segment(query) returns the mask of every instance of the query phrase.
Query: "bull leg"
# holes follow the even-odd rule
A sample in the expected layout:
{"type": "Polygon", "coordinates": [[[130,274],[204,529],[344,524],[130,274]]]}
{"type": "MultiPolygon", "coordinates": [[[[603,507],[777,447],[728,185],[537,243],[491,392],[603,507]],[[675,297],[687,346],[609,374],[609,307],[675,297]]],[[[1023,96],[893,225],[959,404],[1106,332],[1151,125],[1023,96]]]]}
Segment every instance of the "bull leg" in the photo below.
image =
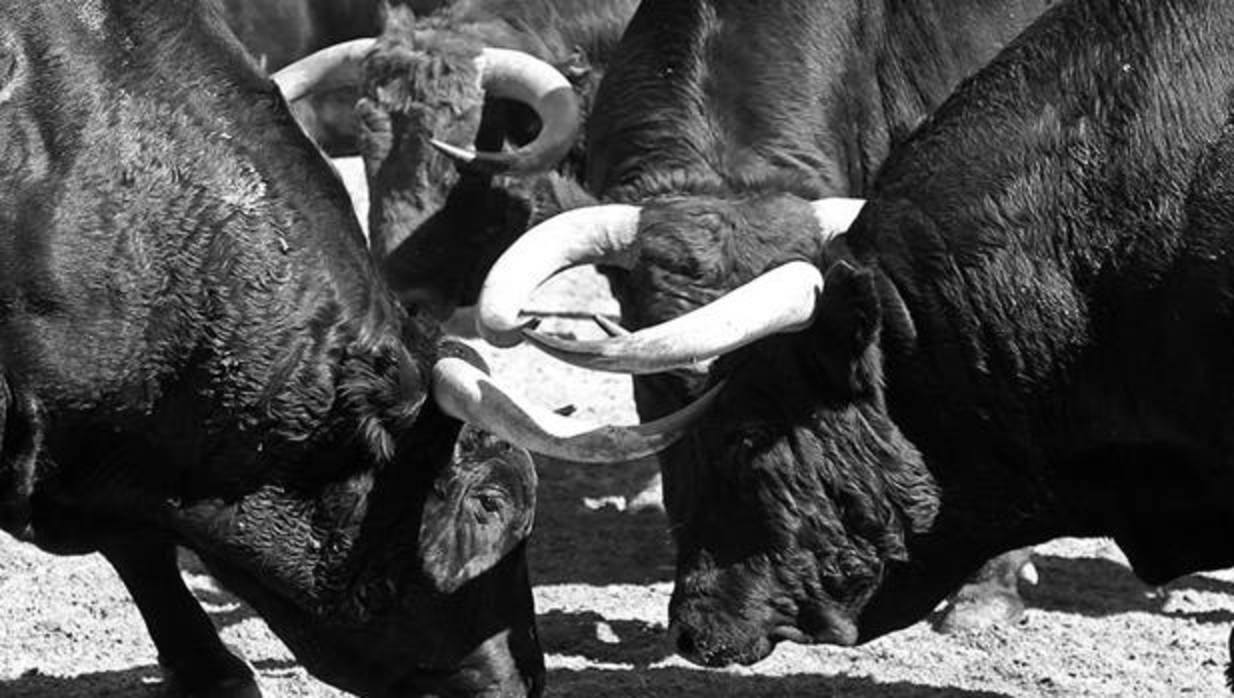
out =
{"type": "Polygon", "coordinates": [[[932,621],[935,629],[943,633],[978,630],[999,625],[1011,625],[1022,617],[1025,607],[1019,591],[1020,580],[1035,584],[1036,574],[1031,558],[1031,548],[1023,548],[997,556],[989,561],[955,594],[948,601],[942,612],[932,621]]]}
{"type": "Polygon", "coordinates": [[[30,541],[34,534],[31,525],[31,498],[35,484],[37,463],[44,432],[42,409],[37,398],[13,389],[8,380],[1,380],[0,385],[0,527],[18,539],[30,541]]]}
{"type": "Polygon", "coordinates": [[[261,694],[252,670],[245,661],[232,654],[222,642],[208,617],[184,584],[177,567],[175,547],[166,541],[113,547],[102,552],[116,570],[137,606],[159,653],[158,659],[166,678],[166,695],[181,698],[260,698],[261,694]]]}
{"type": "Polygon", "coordinates": [[[1232,628],[1227,642],[1231,659],[1226,668],[1225,673],[1227,688],[1234,693],[1234,628],[1232,628]]]}

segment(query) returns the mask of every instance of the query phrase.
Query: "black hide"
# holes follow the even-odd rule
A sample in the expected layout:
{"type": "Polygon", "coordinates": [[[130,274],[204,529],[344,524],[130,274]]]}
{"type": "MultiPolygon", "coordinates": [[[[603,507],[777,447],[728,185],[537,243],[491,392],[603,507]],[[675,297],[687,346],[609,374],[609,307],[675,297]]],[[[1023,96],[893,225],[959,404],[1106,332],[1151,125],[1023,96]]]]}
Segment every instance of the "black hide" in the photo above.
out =
{"type": "MultiPolygon", "coordinates": [[[[523,550],[529,511],[514,512],[499,552],[483,551],[483,562],[452,560],[467,573],[445,594],[427,576],[420,548],[423,518],[479,446],[454,444],[459,424],[439,413],[429,395],[431,365],[441,355],[476,356],[442,340],[435,321],[406,314],[374,270],[341,182],[295,122],[275,87],[246,55],[209,1],[3,0],[0,4],[0,400],[4,420],[0,470],[0,511],[6,531],[55,552],[102,551],[131,590],[176,690],[252,696],[250,671],[224,648],[175,571],[174,544],[191,546],[215,575],[257,609],[312,673],[361,695],[521,695],[538,692],[543,673],[523,550]]],[[[502,453],[493,485],[515,490],[535,484],[524,454],[502,453]]],[[[534,503],[525,497],[508,503],[511,510],[534,503]]]]}
{"type": "MultiPolygon", "coordinates": [[[[819,197],[867,195],[886,155],[960,83],[1051,4],[1042,0],[991,2],[932,0],[913,2],[668,0],[640,5],[599,88],[588,127],[587,185],[601,200],[641,205],[635,268],[613,276],[624,319],[634,329],[680,316],[786,261],[798,259],[828,264],[809,202],[819,197]]],[[[910,532],[927,528],[937,507],[937,484],[924,468],[918,451],[885,412],[879,329],[883,321],[902,321],[902,308],[879,309],[886,279],[864,272],[836,276],[829,292],[860,300],[860,304],[821,319],[809,332],[767,340],[719,361],[708,375],[667,374],[635,377],[635,399],[644,421],[678,409],[719,378],[729,379],[720,405],[693,435],[661,456],[666,506],[678,547],[677,582],[670,613],[679,648],[689,658],[709,664],[756,661],[781,639],[854,643],[862,634],[854,616],[877,586],[886,560],[903,560],[910,532]],[[833,444],[830,433],[851,435],[851,444],[833,444]]]]}

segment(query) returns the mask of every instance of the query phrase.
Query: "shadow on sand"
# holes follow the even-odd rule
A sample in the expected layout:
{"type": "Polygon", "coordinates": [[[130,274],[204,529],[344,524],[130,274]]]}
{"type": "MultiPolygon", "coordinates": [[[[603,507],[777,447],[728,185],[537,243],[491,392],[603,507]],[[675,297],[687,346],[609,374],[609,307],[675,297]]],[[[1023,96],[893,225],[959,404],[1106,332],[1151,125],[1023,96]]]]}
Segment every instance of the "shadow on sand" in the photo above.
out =
{"type": "MultiPolygon", "coordinates": [[[[1198,612],[1166,611],[1163,607],[1167,596],[1140,581],[1128,567],[1116,561],[1103,558],[1072,558],[1035,554],[1034,559],[1040,573],[1041,584],[1023,590],[1024,601],[1029,608],[1094,617],[1101,617],[1136,612],[1160,614],[1207,623],[1228,623],[1234,621],[1234,611],[1214,610],[1198,612]]],[[[1234,603],[1234,584],[1199,575],[1187,575],[1160,588],[1166,590],[1189,590],[1227,595],[1234,603]]]]}
{"type": "Polygon", "coordinates": [[[640,489],[658,470],[650,460],[616,465],[587,465],[537,458],[539,484],[535,530],[529,550],[533,584],[643,584],[673,580],[674,560],[673,547],[664,513],[657,510],[634,513],[619,510],[614,506],[600,506],[597,500],[627,498],[640,489]],[[593,509],[585,505],[584,500],[591,500],[593,509]]]}
{"type": "Polygon", "coordinates": [[[640,698],[658,696],[707,696],[711,698],[791,698],[796,697],[843,698],[1005,698],[1005,694],[986,691],[971,691],[950,687],[937,687],[907,683],[881,683],[868,678],[836,676],[804,675],[781,677],[758,677],[721,672],[675,668],[658,668],[635,672],[620,671],[555,669],[549,672],[548,681],[554,695],[594,698],[640,698]]]}
{"type": "MultiPolygon", "coordinates": [[[[151,664],[127,669],[78,675],[70,678],[51,676],[30,672],[10,681],[0,683],[0,697],[13,698],[163,698],[162,674],[159,666],[151,664]]],[[[262,660],[254,663],[254,667],[261,673],[268,676],[282,672],[295,670],[298,666],[295,662],[283,660],[262,660]]]]}
{"type": "Polygon", "coordinates": [[[30,672],[10,681],[0,683],[0,694],[8,698],[96,698],[105,696],[109,698],[157,698],[162,696],[161,671],[155,664],[121,670],[83,674],[69,678],[51,676],[30,672]]]}
{"type": "Polygon", "coordinates": [[[539,614],[537,620],[545,653],[584,657],[596,662],[634,665],[640,668],[645,668],[672,655],[667,643],[667,635],[663,626],[630,620],[607,620],[595,612],[577,613],[553,611],[539,614]],[[597,633],[598,626],[605,629],[603,634],[597,633]]]}

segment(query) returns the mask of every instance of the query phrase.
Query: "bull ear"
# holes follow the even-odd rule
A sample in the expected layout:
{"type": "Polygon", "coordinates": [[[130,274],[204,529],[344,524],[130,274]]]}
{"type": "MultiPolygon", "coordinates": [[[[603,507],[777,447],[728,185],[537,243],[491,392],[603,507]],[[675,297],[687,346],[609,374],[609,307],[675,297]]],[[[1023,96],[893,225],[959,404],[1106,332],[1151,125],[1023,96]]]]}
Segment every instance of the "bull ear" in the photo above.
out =
{"type": "Polygon", "coordinates": [[[390,116],[368,97],[363,97],[357,101],[355,108],[359,130],[357,138],[361,157],[365,160],[368,178],[373,178],[381,164],[388,158],[393,146],[393,128],[390,116]]]}
{"type": "Polygon", "coordinates": [[[563,176],[556,171],[535,179],[531,199],[531,215],[528,228],[566,211],[595,205],[599,202],[574,178],[563,176]]]}
{"type": "Polygon", "coordinates": [[[815,338],[818,359],[827,378],[846,390],[853,397],[874,390],[878,382],[877,376],[881,369],[877,348],[882,319],[874,272],[856,268],[845,262],[837,262],[826,274],[822,293],[811,332],[815,338]]]}

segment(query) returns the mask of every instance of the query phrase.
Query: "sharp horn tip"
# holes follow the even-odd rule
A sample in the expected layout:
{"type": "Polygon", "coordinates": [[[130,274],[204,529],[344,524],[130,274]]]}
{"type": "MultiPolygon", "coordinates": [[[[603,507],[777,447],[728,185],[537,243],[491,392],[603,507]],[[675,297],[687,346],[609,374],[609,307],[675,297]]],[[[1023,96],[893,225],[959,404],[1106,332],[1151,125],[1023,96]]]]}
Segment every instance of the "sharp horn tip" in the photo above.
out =
{"type": "Polygon", "coordinates": [[[458,162],[465,164],[469,164],[473,162],[477,156],[476,152],[450,144],[434,138],[429,140],[430,144],[436,149],[448,157],[458,162]]]}

